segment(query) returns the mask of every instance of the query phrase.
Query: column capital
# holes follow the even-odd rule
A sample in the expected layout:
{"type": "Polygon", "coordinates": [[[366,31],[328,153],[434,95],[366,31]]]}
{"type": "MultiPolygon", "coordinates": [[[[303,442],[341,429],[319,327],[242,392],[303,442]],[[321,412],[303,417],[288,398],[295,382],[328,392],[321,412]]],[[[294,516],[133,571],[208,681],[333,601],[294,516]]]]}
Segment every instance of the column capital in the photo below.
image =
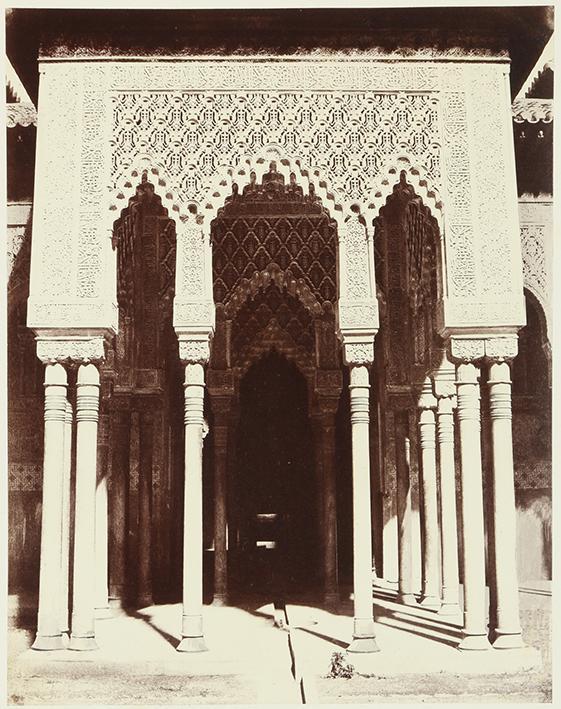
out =
{"type": "Polygon", "coordinates": [[[343,353],[346,366],[361,365],[371,365],[374,361],[374,342],[377,330],[373,329],[367,331],[347,330],[340,328],[340,334],[343,345],[343,353]]]}
{"type": "Polygon", "coordinates": [[[455,382],[456,376],[456,368],[453,362],[448,358],[447,348],[441,348],[434,352],[433,361],[433,370],[431,374],[433,385],[433,392],[437,399],[452,397],[456,394],[455,382]]]}
{"type": "Polygon", "coordinates": [[[105,358],[105,338],[101,335],[92,337],[88,336],[81,337],[75,336],[62,336],[50,337],[39,335],[36,338],[37,357],[44,363],[67,363],[78,364],[92,362],[102,362],[105,358]]]}
{"type": "Polygon", "coordinates": [[[210,356],[210,345],[208,335],[206,338],[194,339],[179,339],[179,356],[181,361],[188,365],[191,364],[207,364],[210,356]]]}
{"type": "Polygon", "coordinates": [[[489,338],[485,340],[485,357],[488,362],[502,362],[509,361],[515,358],[518,353],[518,335],[507,335],[509,336],[489,338]]]}
{"type": "Polygon", "coordinates": [[[450,356],[453,361],[460,364],[475,362],[484,358],[485,354],[485,343],[484,338],[468,337],[450,337],[450,356]]]}
{"type": "Polygon", "coordinates": [[[433,393],[432,383],[430,377],[427,376],[419,387],[420,391],[417,404],[419,409],[424,410],[428,410],[436,408],[437,404],[437,400],[433,393]]]}

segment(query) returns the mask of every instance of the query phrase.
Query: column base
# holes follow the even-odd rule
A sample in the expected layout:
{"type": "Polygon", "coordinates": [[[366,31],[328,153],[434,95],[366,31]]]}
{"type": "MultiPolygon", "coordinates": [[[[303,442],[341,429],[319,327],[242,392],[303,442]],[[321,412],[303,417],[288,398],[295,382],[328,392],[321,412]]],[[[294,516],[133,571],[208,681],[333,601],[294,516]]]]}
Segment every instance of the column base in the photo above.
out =
{"type": "Polygon", "coordinates": [[[42,651],[59,650],[66,648],[61,634],[54,636],[47,636],[38,634],[35,639],[31,647],[31,649],[42,651]]]}
{"type": "Polygon", "coordinates": [[[216,606],[219,607],[228,605],[228,595],[226,594],[221,593],[217,593],[213,595],[212,606],[216,606]]]}
{"type": "Polygon", "coordinates": [[[176,649],[179,652],[195,653],[208,651],[208,647],[206,645],[204,637],[200,636],[201,637],[183,637],[176,649]]]}
{"type": "Polygon", "coordinates": [[[379,648],[376,642],[374,624],[373,618],[354,618],[354,627],[353,638],[347,649],[348,653],[367,653],[378,652],[379,648]]]}
{"type": "Polygon", "coordinates": [[[112,617],[112,613],[109,606],[95,608],[94,615],[95,619],[98,620],[107,619],[112,617]]]}
{"type": "Polygon", "coordinates": [[[438,611],[437,610],[438,615],[447,616],[454,616],[461,615],[462,611],[458,603],[443,603],[438,611]]]}
{"type": "Polygon", "coordinates": [[[94,636],[78,637],[71,635],[70,640],[68,647],[68,650],[79,651],[91,651],[99,649],[96,641],[94,636]]]}
{"type": "Polygon", "coordinates": [[[380,648],[378,646],[374,637],[353,637],[353,639],[347,648],[347,653],[370,653],[379,652],[380,648]]]}
{"type": "Polygon", "coordinates": [[[423,596],[419,602],[419,605],[424,608],[432,609],[436,610],[441,607],[441,600],[437,596],[431,595],[426,595],[428,596],[423,596]]]}
{"type": "Polygon", "coordinates": [[[486,635],[464,635],[457,648],[462,651],[483,651],[491,649],[491,646],[486,635]]]}
{"type": "Polygon", "coordinates": [[[413,593],[408,593],[398,592],[397,598],[398,602],[399,602],[405,605],[412,606],[416,606],[418,605],[416,597],[413,593]]]}
{"type": "Polygon", "coordinates": [[[493,648],[503,650],[524,648],[526,645],[523,640],[520,632],[511,634],[503,633],[496,631],[496,636],[492,644],[493,648]]]}

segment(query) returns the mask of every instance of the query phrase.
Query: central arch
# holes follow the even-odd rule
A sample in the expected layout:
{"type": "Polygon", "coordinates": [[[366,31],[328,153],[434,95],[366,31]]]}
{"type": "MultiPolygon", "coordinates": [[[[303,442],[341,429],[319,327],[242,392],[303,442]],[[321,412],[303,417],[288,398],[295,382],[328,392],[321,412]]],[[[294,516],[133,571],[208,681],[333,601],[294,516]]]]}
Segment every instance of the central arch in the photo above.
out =
{"type": "MultiPolygon", "coordinates": [[[[336,318],[338,295],[338,224],[310,184],[304,190],[293,173],[285,175],[273,160],[266,172],[251,172],[242,189],[234,182],[210,226],[216,325],[209,358],[208,389],[214,429],[214,601],[222,602],[231,584],[237,590],[266,590],[257,581],[262,578],[286,588],[297,585],[300,589],[322,576],[334,595],[336,540],[323,545],[324,510],[321,489],[324,464],[312,422],[325,413],[325,400],[331,398],[334,418],[342,386],[342,361],[336,318]],[[303,488],[307,515],[297,506],[293,496],[301,495],[303,488]],[[265,566],[259,566],[267,558],[266,545],[276,547],[265,566]],[[323,552],[332,555],[325,575],[323,552]],[[283,440],[279,455],[272,449],[283,440]],[[297,468],[301,473],[294,478],[291,471],[297,468]],[[278,431],[271,439],[270,426],[278,431]],[[279,563],[285,570],[278,578],[279,563]],[[285,428],[296,427],[289,436],[285,428]],[[262,497],[269,488],[271,497],[262,497]],[[309,572],[315,561],[315,573],[309,572]]],[[[331,501],[330,524],[336,524],[335,503],[331,501]]],[[[329,475],[334,475],[335,466],[329,462],[329,475]]]]}

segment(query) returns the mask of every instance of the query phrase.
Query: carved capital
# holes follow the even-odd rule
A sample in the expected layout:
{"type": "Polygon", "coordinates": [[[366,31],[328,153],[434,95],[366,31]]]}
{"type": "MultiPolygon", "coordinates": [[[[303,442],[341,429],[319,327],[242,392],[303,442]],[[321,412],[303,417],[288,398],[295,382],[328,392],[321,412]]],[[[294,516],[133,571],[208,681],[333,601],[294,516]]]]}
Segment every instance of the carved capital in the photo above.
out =
{"type": "Polygon", "coordinates": [[[188,363],[194,363],[205,364],[208,362],[210,354],[210,347],[208,338],[204,339],[194,340],[179,340],[179,356],[182,361],[188,363]]]}
{"type": "Polygon", "coordinates": [[[418,407],[422,410],[428,410],[436,408],[437,404],[437,400],[433,393],[432,384],[430,377],[426,377],[422,384],[420,388],[420,394],[418,400],[418,407]]]}
{"type": "Polygon", "coordinates": [[[84,363],[93,362],[100,362],[105,358],[104,337],[54,337],[53,338],[41,337],[36,337],[37,347],[37,356],[43,363],[66,362],[84,363]]]}
{"type": "Polygon", "coordinates": [[[453,397],[456,392],[455,382],[456,376],[455,367],[448,357],[447,350],[445,348],[435,351],[433,359],[433,370],[432,374],[433,388],[434,393],[437,398],[453,397]]]}
{"type": "Polygon", "coordinates": [[[481,359],[485,356],[485,342],[484,338],[474,338],[450,337],[450,355],[452,360],[462,363],[472,362],[481,359]]]}
{"type": "Polygon", "coordinates": [[[517,335],[508,335],[508,336],[489,338],[485,340],[485,355],[486,359],[498,362],[512,360],[518,354],[518,339],[517,335]]]}

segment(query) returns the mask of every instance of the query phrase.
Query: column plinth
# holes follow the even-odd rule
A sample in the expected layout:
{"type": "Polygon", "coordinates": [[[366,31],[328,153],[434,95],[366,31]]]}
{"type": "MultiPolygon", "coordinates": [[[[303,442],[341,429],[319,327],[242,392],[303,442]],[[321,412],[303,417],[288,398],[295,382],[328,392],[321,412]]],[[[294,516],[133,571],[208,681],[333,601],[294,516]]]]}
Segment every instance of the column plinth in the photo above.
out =
{"type": "Polygon", "coordinates": [[[491,648],[487,638],[486,609],[485,550],[482,480],[480,404],[479,370],[473,363],[458,364],[456,382],[458,406],[457,410],[460,435],[460,448],[462,495],[462,512],[464,615],[463,638],[458,647],[462,650],[485,650],[491,648]]]}
{"type": "Polygon", "coordinates": [[[371,503],[370,494],[369,386],[369,373],[366,365],[350,365],[350,397],[352,448],[353,507],[353,534],[354,626],[353,639],[348,648],[348,652],[374,652],[379,651],[375,638],[373,614],[372,577],[371,503]]]}
{"type": "Polygon", "coordinates": [[[203,540],[202,477],[203,412],[204,389],[205,385],[203,364],[189,362],[185,367],[185,381],[184,385],[185,399],[184,417],[185,431],[185,466],[183,565],[183,597],[182,640],[176,649],[180,652],[199,652],[207,650],[203,630],[202,606],[203,596],[203,540]]]}
{"type": "Polygon", "coordinates": [[[438,554],[439,538],[437,493],[435,415],[433,406],[437,403],[432,394],[432,387],[429,379],[423,388],[420,402],[419,425],[419,438],[421,465],[421,480],[422,486],[424,543],[423,548],[423,588],[420,605],[433,609],[439,609],[441,605],[439,587],[439,558],[438,554]]]}
{"type": "Polygon", "coordinates": [[[61,627],[61,606],[60,601],[61,583],[63,489],[65,422],[67,403],[67,376],[65,368],[60,364],[47,364],[45,368],[44,433],[43,478],[39,589],[37,632],[32,648],[36,650],[56,650],[64,648],[61,627]]]}
{"type": "Polygon", "coordinates": [[[98,369],[93,363],[79,366],[77,380],[76,413],[77,428],[76,441],[76,478],[73,595],[72,630],[68,649],[81,651],[97,649],[94,620],[95,610],[95,513],[97,453],[97,439],[99,408],[99,394],[100,382],[98,369]]]}
{"type": "Polygon", "coordinates": [[[489,394],[489,409],[491,425],[493,485],[493,501],[495,558],[496,608],[495,614],[497,627],[492,629],[494,633],[493,647],[497,649],[511,649],[523,647],[520,623],[515,543],[516,537],[516,523],[512,435],[512,417],[510,367],[507,361],[499,361],[490,363],[488,384],[489,394]]]}

